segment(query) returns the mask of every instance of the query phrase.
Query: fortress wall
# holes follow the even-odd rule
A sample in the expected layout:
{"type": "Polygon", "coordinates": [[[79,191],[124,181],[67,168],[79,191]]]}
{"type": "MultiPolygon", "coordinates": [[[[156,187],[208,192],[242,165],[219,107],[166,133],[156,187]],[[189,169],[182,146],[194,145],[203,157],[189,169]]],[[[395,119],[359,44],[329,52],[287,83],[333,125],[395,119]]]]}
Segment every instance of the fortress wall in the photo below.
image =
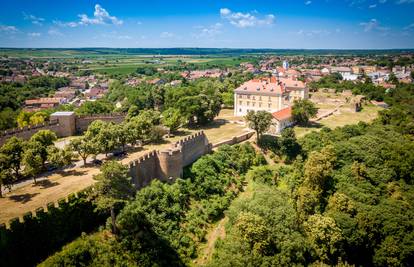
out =
{"type": "Polygon", "coordinates": [[[80,115],[82,116],[76,116],[76,131],[77,133],[81,133],[87,130],[88,126],[94,121],[97,120],[101,120],[107,122],[113,122],[117,124],[122,122],[125,118],[127,114],[99,114],[101,115],[91,116],[86,116],[80,115]]]}
{"type": "Polygon", "coordinates": [[[136,188],[139,189],[147,185],[154,179],[159,177],[159,161],[158,156],[156,150],[144,155],[138,159],[134,161],[130,162],[129,166],[130,168],[130,174],[132,178],[132,181],[136,188]]]}
{"type": "Polygon", "coordinates": [[[0,137],[0,145],[3,145],[7,140],[13,136],[26,140],[30,139],[30,137],[36,133],[41,130],[50,130],[56,132],[59,138],[60,137],[59,132],[60,126],[58,122],[56,121],[52,121],[50,122],[41,124],[33,126],[26,126],[22,128],[17,128],[4,131],[2,133],[0,137]]]}
{"type": "Polygon", "coordinates": [[[237,144],[241,142],[245,141],[251,138],[251,137],[256,133],[252,131],[238,136],[236,136],[230,139],[217,143],[213,144],[213,148],[216,148],[223,145],[232,145],[237,144]]]}
{"type": "Polygon", "coordinates": [[[177,148],[181,148],[183,156],[183,167],[187,166],[191,164],[199,158],[204,155],[211,151],[212,147],[203,131],[201,131],[191,136],[187,137],[182,140],[178,141],[175,145],[177,148]]]}

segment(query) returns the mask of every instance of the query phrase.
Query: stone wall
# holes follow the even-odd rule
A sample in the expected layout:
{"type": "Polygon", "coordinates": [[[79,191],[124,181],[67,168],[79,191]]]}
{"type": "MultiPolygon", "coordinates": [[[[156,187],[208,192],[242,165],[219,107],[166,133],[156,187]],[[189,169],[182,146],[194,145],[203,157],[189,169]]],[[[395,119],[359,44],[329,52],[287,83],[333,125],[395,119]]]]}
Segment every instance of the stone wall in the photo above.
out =
{"type": "Polygon", "coordinates": [[[93,121],[97,120],[101,120],[107,122],[121,123],[125,118],[126,114],[105,114],[90,116],[77,116],[72,112],[56,112],[50,116],[51,121],[50,122],[37,125],[33,126],[28,126],[21,128],[12,129],[4,131],[0,133],[0,146],[4,144],[10,137],[15,136],[27,140],[33,135],[37,132],[41,130],[50,130],[56,133],[57,137],[63,137],[70,136],[84,132],[93,121]],[[66,113],[63,115],[60,113],[66,113]]]}
{"type": "Polygon", "coordinates": [[[30,137],[36,133],[41,130],[50,130],[54,132],[58,133],[60,128],[58,121],[52,121],[50,122],[41,124],[33,126],[28,126],[21,128],[10,129],[2,132],[0,136],[0,145],[3,145],[7,140],[13,136],[26,140],[30,139],[30,137]]]}
{"type": "Polygon", "coordinates": [[[232,145],[237,144],[241,142],[245,141],[251,138],[251,137],[256,133],[252,131],[238,136],[236,136],[230,139],[222,141],[223,142],[215,143],[213,146],[213,148],[216,148],[223,145],[232,145]]]}
{"type": "Polygon", "coordinates": [[[129,163],[130,170],[130,174],[137,189],[139,189],[149,184],[154,179],[159,179],[166,182],[174,182],[176,178],[182,176],[183,168],[189,165],[202,156],[210,152],[212,147],[203,131],[190,136],[185,138],[174,144],[169,148],[162,151],[153,151],[143,156],[136,160],[129,163]]]}
{"type": "Polygon", "coordinates": [[[177,178],[182,176],[184,167],[188,166],[204,155],[210,153],[212,149],[226,144],[231,145],[239,143],[247,140],[254,135],[254,132],[250,132],[237,136],[225,141],[212,145],[208,140],[207,136],[202,131],[185,138],[177,142],[167,149],[162,151],[152,151],[136,160],[129,163],[130,172],[133,182],[137,189],[144,187],[150,183],[154,179],[172,183],[177,178]]]}
{"type": "Polygon", "coordinates": [[[88,126],[94,121],[97,120],[101,120],[107,122],[113,122],[117,124],[122,122],[125,118],[127,114],[118,113],[114,113],[116,114],[104,114],[89,116],[91,115],[84,115],[76,116],[75,122],[76,126],[76,133],[82,133],[87,130],[88,126]]]}

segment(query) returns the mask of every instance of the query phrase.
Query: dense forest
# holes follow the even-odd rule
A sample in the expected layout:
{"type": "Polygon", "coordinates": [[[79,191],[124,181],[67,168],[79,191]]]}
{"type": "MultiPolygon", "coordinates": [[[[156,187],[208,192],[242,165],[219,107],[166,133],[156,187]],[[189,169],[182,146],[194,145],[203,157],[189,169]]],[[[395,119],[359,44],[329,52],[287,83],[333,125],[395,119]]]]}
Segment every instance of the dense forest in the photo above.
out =
{"type": "Polygon", "coordinates": [[[381,112],[372,124],[362,123],[334,129],[323,128],[297,140],[290,128],[279,137],[262,143],[264,153],[275,153],[274,163],[266,163],[261,153],[256,152],[249,144],[223,147],[213,154],[202,157],[186,171],[184,177],[173,184],[164,184],[158,181],[139,191],[133,199],[127,201],[115,219],[119,231],[115,233],[104,229],[92,235],[85,235],[64,247],[62,251],[47,259],[41,266],[101,265],[108,266],[176,266],[191,265],[193,260],[200,256],[200,246],[205,240],[208,229],[223,217],[227,218],[224,239],[217,239],[212,257],[206,262],[206,266],[281,266],[304,265],[411,266],[414,261],[414,146],[413,140],[414,128],[414,87],[410,85],[398,85],[396,89],[384,94],[384,98],[391,107],[381,112]],[[246,189],[247,193],[243,198],[237,197],[246,189]]]}

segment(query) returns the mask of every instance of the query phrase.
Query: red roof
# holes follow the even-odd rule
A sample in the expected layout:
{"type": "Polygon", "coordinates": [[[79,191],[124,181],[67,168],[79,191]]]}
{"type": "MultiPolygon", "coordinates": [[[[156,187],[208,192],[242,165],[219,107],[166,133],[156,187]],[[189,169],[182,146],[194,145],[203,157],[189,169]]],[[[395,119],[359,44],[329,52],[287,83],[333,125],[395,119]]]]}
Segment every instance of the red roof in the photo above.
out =
{"type": "Polygon", "coordinates": [[[287,119],[291,117],[292,115],[292,109],[290,105],[289,107],[282,109],[273,113],[272,114],[272,115],[275,119],[279,121],[287,119]]]}

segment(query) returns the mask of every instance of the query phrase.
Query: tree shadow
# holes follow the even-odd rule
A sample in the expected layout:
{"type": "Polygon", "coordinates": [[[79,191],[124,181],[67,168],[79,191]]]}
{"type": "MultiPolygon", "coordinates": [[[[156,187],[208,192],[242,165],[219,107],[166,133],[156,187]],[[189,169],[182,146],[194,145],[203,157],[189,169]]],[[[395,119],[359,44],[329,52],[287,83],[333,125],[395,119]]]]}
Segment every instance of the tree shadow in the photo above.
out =
{"type": "MultiPolygon", "coordinates": [[[[76,169],[74,169],[67,171],[62,171],[64,170],[60,171],[56,172],[56,173],[61,175],[62,177],[71,176],[78,176],[85,175],[87,172],[87,170],[84,170],[80,171],[76,169]]],[[[81,167],[88,167],[88,165],[84,166],[81,167]]]]}
{"type": "Polygon", "coordinates": [[[186,136],[191,134],[193,132],[184,129],[180,129],[180,130],[174,132],[173,134],[176,136],[186,136]]]}
{"type": "Polygon", "coordinates": [[[10,197],[8,198],[16,202],[20,202],[20,203],[24,204],[28,202],[35,196],[39,194],[39,193],[26,193],[24,194],[8,196],[10,197]]]}
{"type": "Polygon", "coordinates": [[[309,121],[307,124],[303,125],[298,125],[300,126],[310,128],[321,128],[324,126],[318,122],[314,121],[309,121]]]}
{"type": "Polygon", "coordinates": [[[33,183],[32,187],[36,186],[40,186],[43,189],[48,188],[59,185],[59,183],[57,182],[53,182],[47,179],[39,181],[37,181],[34,185],[33,183]]]}

